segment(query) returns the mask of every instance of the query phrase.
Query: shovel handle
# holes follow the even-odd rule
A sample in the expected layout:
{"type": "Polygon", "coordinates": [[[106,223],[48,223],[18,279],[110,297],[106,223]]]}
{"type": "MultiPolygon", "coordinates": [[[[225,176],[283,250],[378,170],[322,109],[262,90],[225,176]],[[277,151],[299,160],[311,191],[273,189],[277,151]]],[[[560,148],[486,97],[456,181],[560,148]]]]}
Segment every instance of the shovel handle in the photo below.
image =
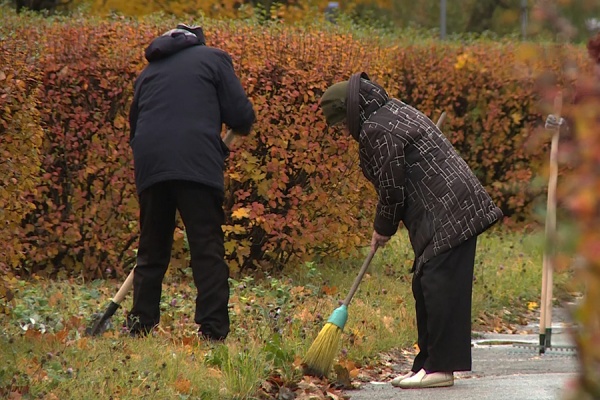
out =
{"type": "MultiPolygon", "coordinates": [[[[540,306],[540,334],[551,329],[552,320],[553,274],[555,261],[554,248],[556,244],[556,213],[557,201],[556,196],[558,172],[558,152],[560,128],[552,131],[549,165],[549,175],[547,199],[547,207],[545,225],[545,243],[543,256],[542,277],[542,288],[540,306]]],[[[559,120],[562,109],[562,92],[559,92],[554,99],[554,106],[553,113],[559,120]]]]}
{"type": "Polygon", "coordinates": [[[235,133],[230,129],[228,129],[224,138],[223,137],[223,141],[227,147],[230,147],[231,143],[232,143],[235,136],[235,133]]]}
{"type": "Polygon", "coordinates": [[[127,277],[126,279],[114,297],[112,301],[117,304],[120,304],[125,297],[126,295],[131,289],[133,285],[133,282],[135,267],[134,267],[127,277]]]}

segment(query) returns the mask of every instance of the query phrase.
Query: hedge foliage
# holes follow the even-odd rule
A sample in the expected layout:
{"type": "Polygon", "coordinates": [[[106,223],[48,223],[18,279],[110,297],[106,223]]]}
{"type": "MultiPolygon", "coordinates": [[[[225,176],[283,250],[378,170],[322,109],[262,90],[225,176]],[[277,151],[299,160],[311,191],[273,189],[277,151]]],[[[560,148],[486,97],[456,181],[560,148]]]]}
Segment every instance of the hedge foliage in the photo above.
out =
{"type": "MultiPolygon", "coordinates": [[[[354,38],[351,34],[314,28],[251,25],[243,22],[205,21],[207,43],[230,52],[242,82],[254,104],[258,118],[253,136],[237,141],[226,171],[226,251],[233,274],[249,269],[278,269],[290,262],[328,254],[349,255],[368,242],[376,195],[359,172],[355,143],[338,130],[328,129],[317,106],[319,97],[329,85],[362,69],[395,95],[435,119],[445,110],[449,116],[443,129],[507,215],[524,218],[540,190],[531,190],[531,183],[546,158],[547,144],[528,145],[529,135],[543,119],[535,107],[534,80],[540,68],[560,69],[556,56],[538,57],[541,49],[512,43],[423,43],[406,45],[354,38]]],[[[134,80],[145,64],[142,51],[152,38],[172,27],[173,21],[113,19],[41,19],[8,15],[0,27],[0,77],[2,81],[0,100],[1,170],[6,178],[0,187],[2,211],[0,268],[17,274],[38,273],[92,276],[121,275],[134,261],[138,212],[126,119],[134,80]]],[[[185,266],[185,237],[178,229],[174,257],[180,266],[185,266]]],[[[579,53],[576,47],[561,50],[579,53]]]]}

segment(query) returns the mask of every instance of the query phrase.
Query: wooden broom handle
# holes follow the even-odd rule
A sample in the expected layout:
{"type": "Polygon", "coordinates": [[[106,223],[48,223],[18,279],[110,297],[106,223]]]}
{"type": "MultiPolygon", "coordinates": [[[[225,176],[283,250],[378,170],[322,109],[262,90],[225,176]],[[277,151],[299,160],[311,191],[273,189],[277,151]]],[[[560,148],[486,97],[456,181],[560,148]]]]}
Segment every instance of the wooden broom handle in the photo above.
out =
{"type": "Polygon", "coordinates": [[[376,247],[371,249],[360,270],[359,273],[355,279],[351,288],[347,296],[343,302],[343,305],[348,306],[352,298],[357,290],[359,285],[369,266],[369,265],[373,258],[377,249],[377,245],[376,247]]]}
{"type": "Polygon", "coordinates": [[[441,129],[442,126],[446,118],[446,111],[443,111],[438,120],[436,124],[436,126],[439,128],[437,129],[441,129]]]}

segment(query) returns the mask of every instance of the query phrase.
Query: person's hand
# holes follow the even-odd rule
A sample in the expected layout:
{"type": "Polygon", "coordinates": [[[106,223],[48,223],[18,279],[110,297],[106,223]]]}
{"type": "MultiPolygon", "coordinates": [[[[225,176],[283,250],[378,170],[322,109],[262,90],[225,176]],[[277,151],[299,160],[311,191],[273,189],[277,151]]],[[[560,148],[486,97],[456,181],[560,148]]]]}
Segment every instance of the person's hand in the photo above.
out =
{"type": "Polygon", "coordinates": [[[563,118],[557,117],[556,115],[550,114],[547,118],[545,122],[545,128],[549,130],[559,130],[561,126],[565,122],[563,118]]]}
{"type": "Polygon", "coordinates": [[[390,236],[385,236],[378,233],[374,230],[372,236],[371,246],[371,250],[374,251],[377,247],[381,247],[385,246],[390,239],[390,236]]]}

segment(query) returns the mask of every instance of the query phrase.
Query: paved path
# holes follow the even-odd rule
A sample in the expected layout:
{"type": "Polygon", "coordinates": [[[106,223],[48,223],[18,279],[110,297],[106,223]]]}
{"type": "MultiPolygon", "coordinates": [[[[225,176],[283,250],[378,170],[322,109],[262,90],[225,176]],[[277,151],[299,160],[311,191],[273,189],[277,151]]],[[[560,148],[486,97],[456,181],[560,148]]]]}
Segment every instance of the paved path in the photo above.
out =
{"type": "Polygon", "coordinates": [[[533,374],[475,378],[473,379],[455,380],[455,385],[448,388],[424,389],[400,389],[392,387],[389,383],[385,384],[367,384],[364,389],[346,392],[352,400],[393,400],[397,399],[416,400],[435,400],[439,399],[450,400],[549,400],[560,399],[562,391],[568,379],[572,379],[574,374],[547,373],[543,374],[533,374]]]}
{"type": "Polygon", "coordinates": [[[455,385],[447,388],[425,389],[401,389],[393,387],[389,382],[372,382],[364,384],[359,390],[345,391],[351,400],[393,400],[397,399],[408,400],[424,400],[433,399],[456,400],[551,400],[560,399],[566,386],[577,376],[577,360],[576,353],[572,348],[572,342],[567,330],[568,324],[562,321],[552,324],[552,348],[541,355],[535,346],[539,343],[539,334],[517,335],[483,333],[477,340],[473,340],[473,371],[466,373],[455,373],[455,385]],[[559,346],[568,346],[571,350],[558,350],[559,346]]]}

